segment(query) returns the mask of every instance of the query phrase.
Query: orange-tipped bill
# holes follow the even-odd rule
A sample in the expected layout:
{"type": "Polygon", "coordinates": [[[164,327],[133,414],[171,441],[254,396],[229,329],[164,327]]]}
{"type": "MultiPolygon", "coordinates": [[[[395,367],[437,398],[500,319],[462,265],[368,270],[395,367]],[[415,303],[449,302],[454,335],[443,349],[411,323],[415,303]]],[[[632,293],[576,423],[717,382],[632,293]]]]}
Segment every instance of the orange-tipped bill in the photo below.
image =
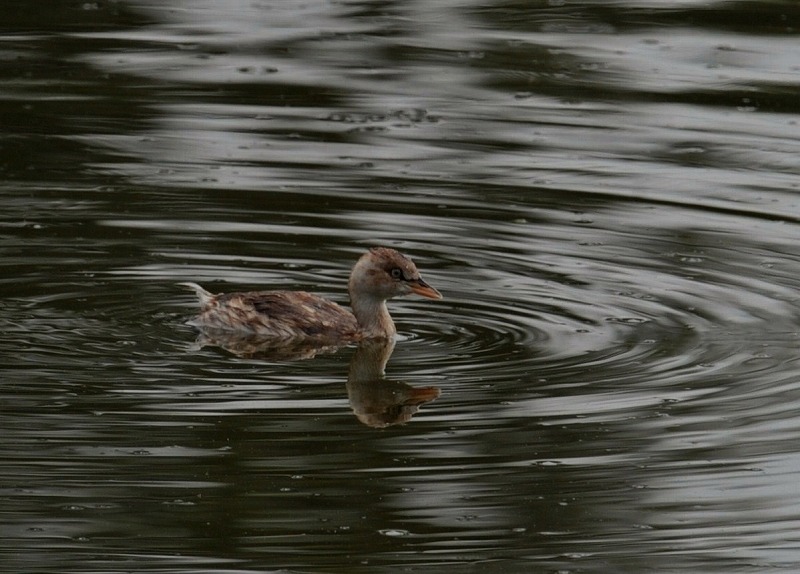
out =
{"type": "Polygon", "coordinates": [[[441,293],[437,290],[429,285],[420,278],[409,282],[410,289],[415,293],[421,296],[432,299],[441,299],[442,297],[441,293]]]}

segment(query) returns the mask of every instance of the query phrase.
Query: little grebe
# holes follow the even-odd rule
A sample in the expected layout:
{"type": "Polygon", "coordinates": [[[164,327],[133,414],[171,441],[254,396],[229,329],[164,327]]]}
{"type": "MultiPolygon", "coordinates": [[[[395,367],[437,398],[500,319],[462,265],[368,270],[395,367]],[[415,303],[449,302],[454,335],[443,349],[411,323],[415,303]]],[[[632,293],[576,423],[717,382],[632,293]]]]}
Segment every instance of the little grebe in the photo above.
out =
{"type": "Polygon", "coordinates": [[[385,302],[391,298],[413,293],[432,299],[441,299],[441,293],[423,281],[415,265],[410,259],[393,249],[377,247],[371,249],[358,260],[351,273],[348,285],[352,313],[339,305],[314,294],[300,291],[277,291],[239,292],[213,295],[195,283],[183,283],[196,291],[201,303],[200,314],[190,323],[204,330],[236,332],[272,339],[322,341],[351,341],[392,337],[396,331],[385,302]]]}

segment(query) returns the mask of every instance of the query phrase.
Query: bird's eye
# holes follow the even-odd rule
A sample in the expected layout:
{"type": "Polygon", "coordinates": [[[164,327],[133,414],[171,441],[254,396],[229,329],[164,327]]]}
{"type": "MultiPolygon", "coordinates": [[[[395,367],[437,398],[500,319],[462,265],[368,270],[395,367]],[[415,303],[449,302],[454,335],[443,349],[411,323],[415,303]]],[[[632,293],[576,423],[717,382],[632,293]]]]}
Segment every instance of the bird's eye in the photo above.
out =
{"type": "Polygon", "coordinates": [[[395,279],[401,279],[403,278],[403,274],[401,269],[399,268],[392,268],[390,272],[391,276],[395,279]]]}

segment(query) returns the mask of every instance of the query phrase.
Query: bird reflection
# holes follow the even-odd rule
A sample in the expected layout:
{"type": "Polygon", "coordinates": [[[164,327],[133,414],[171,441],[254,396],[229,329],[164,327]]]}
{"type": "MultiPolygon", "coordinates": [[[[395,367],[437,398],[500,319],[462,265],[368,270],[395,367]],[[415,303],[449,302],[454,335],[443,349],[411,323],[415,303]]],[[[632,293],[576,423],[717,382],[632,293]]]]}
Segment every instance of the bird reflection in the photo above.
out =
{"type": "MultiPolygon", "coordinates": [[[[439,397],[441,390],[437,387],[414,387],[401,381],[387,379],[384,373],[386,365],[395,347],[395,341],[390,338],[364,340],[360,343],[351,360],[347,384],[348,397],[355,416],[364,424],[374,428],[380,428],[407,423],[422,405],[439,397]]],[[[339,345],[324,346],[284,341],[279,345],[274,339],[225,331],[203,330],[194,347],[217,346],[239,357],[275,361],[292,361],[308,359],[320,354],[337,352],[339,345]]]]}
{"type": "Polygon", "coordinates": [[[382,428],[408,422],[422,405],[439,397],[441,390],[437,387],[413,387],[403,382],[386,379],[384,372],[386,364],[394,349],[395,342],[391,339],[364,340],[358,347],[351,362],[347,385],[349,400],[354,413],[361,422],[371,427],[382,428]]]}
{"type": "Polygon", "coordinates": [[[309,359],[321,354],[334,353],[343,346],[340,342],[332,342],[327,345],[314,341],[292,339],[288,340],[262,336],[255,334],[224,330],[202,329],[192,348],[198,350],[207,346],[218,347],[242,358],[281,362],[309,359]]]}

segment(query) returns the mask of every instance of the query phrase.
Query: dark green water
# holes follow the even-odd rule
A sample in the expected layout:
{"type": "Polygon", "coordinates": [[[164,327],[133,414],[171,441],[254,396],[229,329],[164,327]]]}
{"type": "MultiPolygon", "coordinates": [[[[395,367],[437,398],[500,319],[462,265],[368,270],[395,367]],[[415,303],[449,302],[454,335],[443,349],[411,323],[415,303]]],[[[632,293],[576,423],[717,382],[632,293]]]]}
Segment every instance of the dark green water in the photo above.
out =
{"type": "Polygon", "coordinates": [[[0,571],[12,573],[169,572],[527,572],[590,573],[795,571],[800,563],[800,360],[800,203],[800,41],[800,7],[794,2],[249,2],[167,2],[5,3],[0,54],[0,571]],[[299,362],[244,356],[213,346],[198,347],[186,320],[194,313],[194,297],[177,283],[192,280],[216,290],[279,288],[312,290],[344,302],[347,274],[356,257],[371,245],[391,245],[411,255],[445,300],[403,299],[390,306],[400,331],[383,379],[369,376],[387,349],[348,348],[299,362]],[[405,424],[370,426],[369,411],[412,388],[438,387],[439,396],[415,410],[393,411],[405,424]]]}

